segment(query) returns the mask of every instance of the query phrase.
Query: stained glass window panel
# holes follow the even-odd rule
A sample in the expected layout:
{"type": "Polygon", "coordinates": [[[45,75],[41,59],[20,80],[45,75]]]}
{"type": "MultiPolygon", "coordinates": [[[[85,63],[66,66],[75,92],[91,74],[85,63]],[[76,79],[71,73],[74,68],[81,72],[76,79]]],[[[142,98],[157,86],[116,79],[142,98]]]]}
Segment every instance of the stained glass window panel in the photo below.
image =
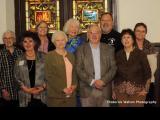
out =
{"type": "Polygon", "coordinates": [[[103,12],[107,12],[107,0],[73,0],[73,17],[80,21],[81,25],[81,28],[83,32],[86,32],[86,30],[88,26],[89,25],[93,23],[98,23],[99,18],[100,16],[103,12]]]}
{"type": "Polygon", "coordinates": [[[26,0],[25,4],[26,14],[26,30],[35,31],[36,25],[41,21],[46,21],[48,24],[50,34],[51,32],[52,34],[55,30],[59,30],[60,28],[60,19],[59,4],[59,0],[26,0]]]}

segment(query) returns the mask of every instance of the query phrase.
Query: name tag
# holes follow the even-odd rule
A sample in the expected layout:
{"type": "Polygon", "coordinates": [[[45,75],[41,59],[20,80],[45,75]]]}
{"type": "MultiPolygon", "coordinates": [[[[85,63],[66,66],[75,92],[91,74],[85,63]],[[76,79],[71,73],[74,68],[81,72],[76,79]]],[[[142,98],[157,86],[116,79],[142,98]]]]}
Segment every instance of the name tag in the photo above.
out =
{"type": "Polygon", "coordinates": [[[24,61],[20,61],[19,63],[19,67],[20,66],[24,65],[24,61]]]}

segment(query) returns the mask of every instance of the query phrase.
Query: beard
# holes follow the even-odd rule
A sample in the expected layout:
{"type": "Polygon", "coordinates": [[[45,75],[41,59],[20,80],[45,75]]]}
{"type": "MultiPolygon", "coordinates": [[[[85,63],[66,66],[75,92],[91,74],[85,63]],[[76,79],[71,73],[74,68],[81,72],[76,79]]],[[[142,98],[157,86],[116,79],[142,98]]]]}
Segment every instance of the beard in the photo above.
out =
{"type": "Polygon", "coordinates": [[[105,34],[110,32],[111,31],[108,24],[104,24],[101,28],[102,28],[102,32],[105,33],[105,34]]]}

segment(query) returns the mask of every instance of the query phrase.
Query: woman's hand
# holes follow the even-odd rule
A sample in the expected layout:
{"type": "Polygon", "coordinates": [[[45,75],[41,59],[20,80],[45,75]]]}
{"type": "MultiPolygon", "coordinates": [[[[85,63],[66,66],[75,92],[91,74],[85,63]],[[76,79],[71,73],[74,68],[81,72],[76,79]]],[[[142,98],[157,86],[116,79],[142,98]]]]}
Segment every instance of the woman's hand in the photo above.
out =
{"type": "Polygon", "coordinates": [[[44,91],[44,87],[40,86],[39,87],[29,88],[25,86],[23,86],[21,87],[24,92],[31,94],[40,94],[40,92],[44,91]]]}
{"type": "Polygon", "coordinates": [[[76,85],[73,85],[68,88],[63,89],[63,91],[65,94],[69,94],[69,95],[73,93],[75,91],[76,87],[76,85]]]}
{"type": "Polygon", "coordinates": [[[147,93],[146,90],[142,90],[141,92],[137,92],[138,94],[138,96],[146,96],[147,93]]]}
{"type": "Polygon", "coordinates": [[[72,94],[75,90],[76,88],[76,85],[73,85],[69,88],[72,90],[72,94]]]}
{"type": "Polygon", "coordinates": [[[3,99],[7,100],[7,101],[11,100],[9,92],[5,89],[2,90],[2,95],[3,99]]]}
{"type": "Polygon", "coordinates": [[[66,88],[62,90],[64,91],[63,92],[67,95],[71,95],[72,93],[72,89],[70,88],[66,88]]]}
{"type": "Polygon", "coordinates": [[[33,95],[34,93],[35,95],[40,94],[43,90],[44,92],[44,87],[38,86],[40,87],[36,87],[31,91],[33,95]]]}
{"type": "Polygon", "coordinates": [[[139,96],[146,96],[146,95],[148,92],[150,87],[151,81],[152,80],[148,79],[145,86],[145,90],[144,88],[141,92],[138,92],[139,96]]]}

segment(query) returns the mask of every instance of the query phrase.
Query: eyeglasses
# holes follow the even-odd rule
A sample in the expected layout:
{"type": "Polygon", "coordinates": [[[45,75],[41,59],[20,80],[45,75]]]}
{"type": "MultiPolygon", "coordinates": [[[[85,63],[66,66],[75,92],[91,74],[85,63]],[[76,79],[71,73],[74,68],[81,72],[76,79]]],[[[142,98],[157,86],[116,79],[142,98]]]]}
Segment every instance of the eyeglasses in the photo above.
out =
{"type": "Polygon", "coordinates": [[[10,40],[15,38],[13,37],[5,37],[2,39],[6,40],[10,40]]]}

